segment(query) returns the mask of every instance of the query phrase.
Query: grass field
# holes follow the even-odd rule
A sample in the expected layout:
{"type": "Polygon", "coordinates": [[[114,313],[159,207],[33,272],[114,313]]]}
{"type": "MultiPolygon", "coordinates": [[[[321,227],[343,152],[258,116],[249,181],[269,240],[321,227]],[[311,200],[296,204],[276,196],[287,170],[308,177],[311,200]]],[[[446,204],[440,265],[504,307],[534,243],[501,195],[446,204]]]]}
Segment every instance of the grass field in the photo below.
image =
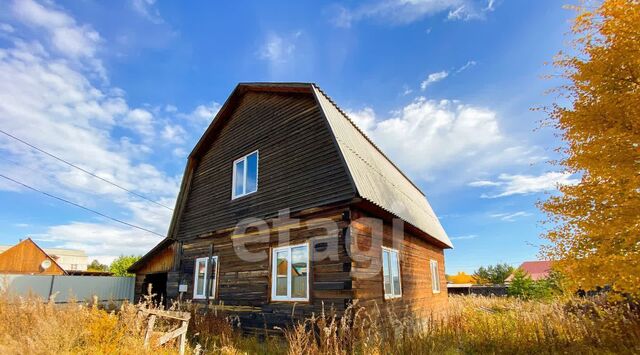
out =
{"type": "MultiPolygon", "coordinates": [[[[349,309],[347,317],[337,319],[326,314],[308,319],[306,323],[282,332],[284,337],[265,339],[240,335],[229,320],[221,316],[195,317],[190,324],[189,354],[199,345],[203,353],[222,354],[347,354],[482,354],[579,353],[583,354],[640,353],[640,311],[627,303],[608,303],[596,300],[558,299],[549,302],[525,301],[509,298],[460,297],[450,297],[450,308],[440,317],[421,321],[408,317],[400,318],[383,310],[365,311],[356,306],[349,309]]],[[[172,354],[177,353],[177,345],[148,349],[143,348],[144,322],[136,317],[137,306],[125,305],[111,312],[80,303],[54,306],[33,298],[11,299],[5,294],[0,299],[0,354],[172,354]]]]}

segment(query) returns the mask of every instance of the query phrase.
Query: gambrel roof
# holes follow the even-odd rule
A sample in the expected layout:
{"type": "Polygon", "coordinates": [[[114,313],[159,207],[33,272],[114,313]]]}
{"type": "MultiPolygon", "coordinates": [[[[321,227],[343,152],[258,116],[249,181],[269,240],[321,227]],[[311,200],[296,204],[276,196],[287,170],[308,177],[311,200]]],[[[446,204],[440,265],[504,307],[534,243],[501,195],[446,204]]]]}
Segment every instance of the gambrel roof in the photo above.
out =
{"type": "Polygon", "coordinates": [[[356,187],[358,194],[363,198],[390,212],[425,232],[451,248],[452,244],[424,194],[400,170],[348,117],[325,93],[313,84],[314,93],[329,122],[356,187]]]}
{"type": "Polygon", "coordinates": [[[190,181],[189,172],[196,163],[197,159],[204,154],[244,94],[251,91],[273,93],[299,93],[312,95],[326,120],[353,186],[357,196],[398,217],[448,247],[452,247],[451,242],[423,193],[353,122],[315,83],[241,83],[234,90],[191,153],[169,231],[168,238],[174,236],[190,181]]]}

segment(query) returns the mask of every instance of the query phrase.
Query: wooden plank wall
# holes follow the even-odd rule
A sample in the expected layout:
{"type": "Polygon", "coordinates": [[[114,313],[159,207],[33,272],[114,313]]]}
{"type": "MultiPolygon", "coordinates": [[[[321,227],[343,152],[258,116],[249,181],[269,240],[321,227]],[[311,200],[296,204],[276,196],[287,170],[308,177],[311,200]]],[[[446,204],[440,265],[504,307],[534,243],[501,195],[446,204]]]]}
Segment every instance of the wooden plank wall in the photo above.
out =
{"type": "Polygon", "coordinates": [[[50,275],[64,275],[65,271],[49,256],[30,239],[25,239],[16,245],[8,249],[4,252],[0,254],[0,273],[15,274],[50,275]],[[51,266],[45,270],[41,269],[41,263],[47,259],[51,261],[51,266]]]}
{"type": "MultiPolygon", "coordinates": [[[[373,307],[375,303],[381,309],[389,309],[399,313],[407,310],[418,316],[423,316],[439,312],[447,306],[447,291],[444,266],[444,253],[442,249],[430,243],[423,238],[413,235],[405,230],[401,244],[400,261],[402,297],[394,299],[385,300],[381,262],[382,248],[378,245],[373,245],[371,237],[373,224],[365,218],[374,216],[362,210],[354,208],[351,212],[352,221],[350,230],[351,234],[350,239],[352,255],[354,260],[352,269],[354,297],[359,300],[359,304],[368,307],[373,307]],[[433,293],[430,266],[430,260],[437,260],[440,277],[440,293],[433,293]]],[[[387,220],[383,226],[383,246],[392,248],[392,224],[387,220]]]]}
{"type": "Polygon", "coordinates": [[[166,272],[171,271],[174,261],[174,251],[176,247],[176,242],[159,251],[148,260],[144,264],[140,269],[136,271],[135,296],[134,298],[136,302],[140,300],[142,295],[146,294],[147,290],[143,289],[143,285],[145,277],[148,274],[166,272]]]}
{"type": "Polygon", "coordinates": [[[250,92],[240,98],[238,106],[231,112],[230,117],[220,117],[216,119],[228,119],[227,123],[223,125],[202,156],[197,157],[183,212],[177,226],[177,240],[188,239],[211,231],[234,226],[244,217],[266,218],[275,216],[279,210],[289,208],[292,212],[354,198],[355,192],[325,119],[311,94],[250,92]],[[231,199],[233,160],[259,149],[258,192],[233,200],[231,199]]]}
{"type": "MultiPolygon", "coordinates": [[[[309,241],[310,265],[310,298],[308,302],[278,302],[270,302],[271,248],[279,246],[277,230],[272,229],[268,240],[256,242],[257,235],[248,235],[240,238],[249,238],[255,240],[245,246],[252,252],[263,252],[268,256],[265,260],[254,262],[247,262],[238,257],[232,243],[233,231],[220,232],[204,237],[184,241],[181,259],[180,282],[188,285],[188,292],[182,296],[185,300],[193,298],[193,273],[196,258],[208,256],[209,248],[213,242],[213,255],[218,256],[219,270],[216,298],[210,304],[223,304],[227,307],[236,306],[244,307],[245,312],[238,312],[244,331],[271,329],[275,326],[286,326],[292,324],[292,320],[308,317],[314,312],[318,314],[324,307],[328,311],[333,307],[337,312],[342,311],[353,295],[350,271],[351,261],[345,249],[344,234],[349,222],[343,219],[344,213],[349,210],[347,205],[310,209],[292,217],[298,217],[305,222],[317,218],[327,218],[338,224],[337,235],[326,236],[326,230],[310,226],[290,230],[291,245],[309,241]],[[338,252],[336,259],[313,260],[315,256],[326,248],[335,248],[338,252]]],[[[205,304],[204,300],[193,300],[194,303],[205,304]]]]}

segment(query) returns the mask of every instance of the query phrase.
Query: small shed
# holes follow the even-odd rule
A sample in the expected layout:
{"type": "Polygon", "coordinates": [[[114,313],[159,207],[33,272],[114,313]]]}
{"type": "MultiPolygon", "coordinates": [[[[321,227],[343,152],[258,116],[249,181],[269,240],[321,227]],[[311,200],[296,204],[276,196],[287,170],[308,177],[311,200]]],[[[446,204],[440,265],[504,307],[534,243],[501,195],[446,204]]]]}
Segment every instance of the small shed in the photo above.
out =
{"type": "Polygon", "coordinates": [[[0,254],[0,273],[7,274],[51,275],[66,275],[65,270],[58,264],[54,258],[49,255],[32,240],[28,237],[0,254]]]}
{"type": "MultiPolygon", "coordinates": [[[[135,295],[136,301],[140,300],[141,296],[147,293],[150,285],[152,288],[152,293],[156,295],[154,299],[156,301],[162,300],[166,303],[167,299],[166,292],[175,257],[175,241],[171,239],[165,238],[148,253],[132,265],[127,272],[135,273],[136,277],[135,290],[135,295]]],[[[174,286],[177,287],[177,279],[174,286]]]]}

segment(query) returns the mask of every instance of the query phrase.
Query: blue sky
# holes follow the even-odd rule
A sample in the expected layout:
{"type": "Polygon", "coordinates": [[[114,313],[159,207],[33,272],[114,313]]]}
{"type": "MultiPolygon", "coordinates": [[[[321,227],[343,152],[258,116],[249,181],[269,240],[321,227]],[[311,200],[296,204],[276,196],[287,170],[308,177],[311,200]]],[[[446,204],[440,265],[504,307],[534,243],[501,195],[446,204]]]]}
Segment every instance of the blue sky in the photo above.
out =
{"type": "MultiPolygon", "coordinates": [[[[186,156],[234,86],[241,81],[309,81],[318,83],[425,192],[456,247],[447,252],[446,272],[471,271],[481,265],[504,262],[515,265],[536,257],[543,217],[534,204],[561,184],[575,181],[547,163],[559,143],[549,129],[536,130],[543,114],[529,110],[553,100],[544,92],[555,84],[540,77],[552,71],[545,63],[563,47],[572,14],[556,1],[386,0],[338,2],[177,2],[145,0],[112,1],[0,1],[0,129],[164,204],[174,205],[186,156]]],[[[144,253],[161,238],[155,235],[131,229],[28,190],[0,178],[0,243],[12,244],[29,235],[45,246],[80,248],[107,263],[119,254],[144,253]]],[[[139,199],[0,135],[0,172],[19,181],[164,235],[172,211],[139,199]]]]}

